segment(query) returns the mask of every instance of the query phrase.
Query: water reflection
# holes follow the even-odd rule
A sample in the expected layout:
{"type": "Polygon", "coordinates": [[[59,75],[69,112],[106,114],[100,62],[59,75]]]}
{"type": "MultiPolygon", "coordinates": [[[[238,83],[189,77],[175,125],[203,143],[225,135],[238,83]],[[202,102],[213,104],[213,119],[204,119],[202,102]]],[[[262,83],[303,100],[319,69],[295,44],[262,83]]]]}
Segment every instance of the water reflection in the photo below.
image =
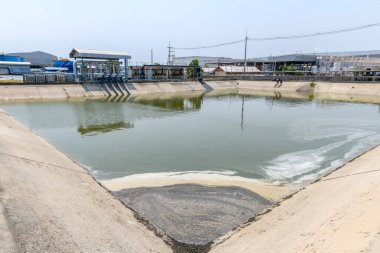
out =
{"type": "Polygon", "coordinates": [[[122,97],[106,100],[69,101],[44,103],[40,102],[27,102],[7,105],[3,104],[2,108],[62,150],[75,160],[92,168],[99,179],[109,179],[135,174],[197,171],[202,173],[212,171],[224,172],[243,177],[281,181],[307,180],[319,173],[324,173],[325,169],[343,162],[373,145],[380,143],[380,125],[378,107],[370,104],[344,103],[318,100],[310,101],[308,96],[284,93],[268,93],[264,96],[259,96],[250,91],[226,92],[222,94],[215,92],[199,92],[175,94],[154,94],[132,97],[122,97]]]}
{"type": "Polygon", "coordinates": [[[78,132],[82,135],[93,135],[101,133],[107,133],[112,131],[126,129],[133,128],[135,124],[131,123],[127,122],[128,123],[122,122],[117,122],[115,123],[104,124],[98,125],[92,125],[86,126],[88,127],[82,126],[78,127],[78,132]]]}
{"type": "Polygon", "coordinates": [[[200,97],[186,98],[175,98],[177,97],[164,99],[158,98],[154,99],[134,98],[129,99],[128,102],[132,102],[138,104],[139,104],[156,107],[166,109],[172,110],[187,111],[193,111],[200,110],[202,105],[203,97],[204,96],[198,96],[200,97]]]}

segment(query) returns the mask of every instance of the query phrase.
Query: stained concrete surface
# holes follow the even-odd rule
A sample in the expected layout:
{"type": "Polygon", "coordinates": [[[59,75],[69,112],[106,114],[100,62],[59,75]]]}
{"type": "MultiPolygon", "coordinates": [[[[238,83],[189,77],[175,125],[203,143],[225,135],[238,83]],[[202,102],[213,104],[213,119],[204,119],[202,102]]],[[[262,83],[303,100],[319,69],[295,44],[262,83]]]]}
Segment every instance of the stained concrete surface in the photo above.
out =
{"type": "Polygon", "coordinates": [[[159,253],[172,252],[171,248],[136,219],[133,212],[124,206],[103,188],[82,168],[41,138],[0,110],[0,252],[126,252],[155,252],[159,253]]]}
{"type": "MultiPolygon", "coordinates": [[[[120,191],[114,192],[114,195],[129,207],[137,212],[140,217],[146,220],[156,228],[161,233],[168,236],[184,247],[195,248],[192,246],[206,246],[216,239],[230,231],[266,209],[271,205],[271,202],[257,194],[248,190],[237,187],[209,187],[197,185],[186,184],[160,187],[125,189],[120,191]]],[[[192,250],[198,252],[202,252],[202,250],[192,250]]]]}

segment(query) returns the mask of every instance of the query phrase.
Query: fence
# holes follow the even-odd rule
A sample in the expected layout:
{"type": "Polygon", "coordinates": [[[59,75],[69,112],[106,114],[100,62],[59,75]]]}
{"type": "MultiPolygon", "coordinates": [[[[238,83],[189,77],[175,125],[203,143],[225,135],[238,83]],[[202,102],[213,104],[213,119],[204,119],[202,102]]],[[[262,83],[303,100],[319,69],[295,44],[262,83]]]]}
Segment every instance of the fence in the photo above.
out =
{"type": "Polygon", "coordinates": [[[23,75],[23,83],[28,84],[55,84],[74,83],[75,81],[75,75],[73,74],[61,74],[63,73],[57,74],[44,74],[40,73],[42,74],[27,74],[23,75]]]}
{"type": "Polygon", "coordinates": [[[204,80],[214,81],[221,80],[241,80],[264,81],[272,81],[276,78],[280,78],[284,81],[296,81],[315,82],[319,81],[326,82],[331,82],[354,83],[363,83],[380,82],[380,76],[339,76],[334,76],[330,75],[326,76],[318,75],[283,75],[279,76],[275,75],[236,75],[232,76],[225,76],[221,77],[215,76],[210,76],[204,77],[204,80]]]}

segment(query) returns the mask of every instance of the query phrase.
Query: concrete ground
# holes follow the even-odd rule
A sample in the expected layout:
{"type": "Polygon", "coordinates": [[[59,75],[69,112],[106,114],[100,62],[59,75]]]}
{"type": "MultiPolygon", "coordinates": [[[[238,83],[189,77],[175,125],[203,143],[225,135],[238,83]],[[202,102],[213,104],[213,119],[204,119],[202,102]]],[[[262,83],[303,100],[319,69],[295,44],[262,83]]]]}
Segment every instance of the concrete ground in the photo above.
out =
{"type": "Polygon", "coordinates": [[[127,208],[104,189],[84,170],[52,146],[13,119],[2,111],[0,111],[0,246],[1,252],[133,252],[172,252],[171,248],[136,219],[133,212],[127,208]]]}
{"type": "Polygon", "coordinates": [[[294,253],[299,252],[342,252],[346,253],[367,252],[380,252],[380,167],[380,147],[377,147],[324,178],[301,191],[282,203],[271,212],[262,216],[259,220],[224,237],[210,251],[214,253],[229,252],[269,252],[290,252],[294,253]]]}

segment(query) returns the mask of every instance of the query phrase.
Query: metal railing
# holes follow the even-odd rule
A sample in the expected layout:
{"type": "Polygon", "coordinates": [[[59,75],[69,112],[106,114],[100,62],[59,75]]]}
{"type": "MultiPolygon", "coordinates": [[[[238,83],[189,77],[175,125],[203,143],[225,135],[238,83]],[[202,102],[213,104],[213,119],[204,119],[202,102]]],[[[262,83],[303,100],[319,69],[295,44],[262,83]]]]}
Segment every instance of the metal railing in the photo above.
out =
{"type": "Polygon", "coordinates": [[[380,82],[380,71],[362,70],[364,71],[338,71],[326,73],[304,72],[297,71],[293,72],[261,72],[250,74],[231,74],[224,76],[214,76],[212,75],[204,76],[204,80],[241,80],[264,81],[271,81],[276,78],[280,78],[284,81],[302,81],[313,82],[315,81],[332,82],[363,83],[380,82]]]}
{"type": "Polygon", "coordinates": [[[71,83],[75,83],[75,75],[73,74],[67,74],[59,73],[49,74],[37,73],[35,74],[27,74],[23,75],[23,83],[26,84],[58,84],[71,83]]]}

